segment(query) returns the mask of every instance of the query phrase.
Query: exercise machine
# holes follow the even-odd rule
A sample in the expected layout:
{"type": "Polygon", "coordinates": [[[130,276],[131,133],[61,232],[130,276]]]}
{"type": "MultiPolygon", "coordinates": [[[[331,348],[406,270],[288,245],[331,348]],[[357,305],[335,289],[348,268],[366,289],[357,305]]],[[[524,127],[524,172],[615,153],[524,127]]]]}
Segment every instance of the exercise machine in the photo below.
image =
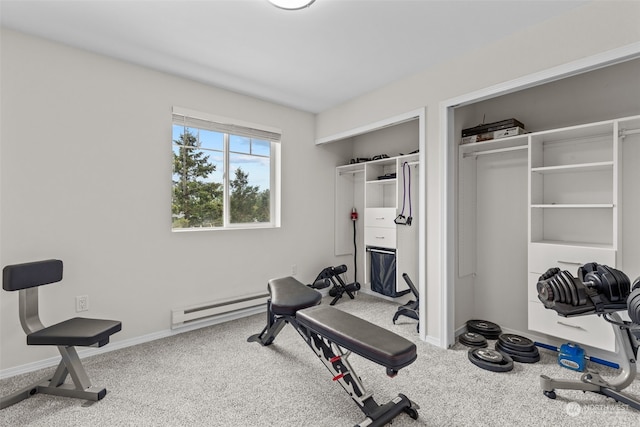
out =
{"type": "Polygon", "coordinates": [[[103,346],[107,344],[111,335],[121,330],[121,321],[83,318],[77,317],[46,327],[39,320],[38,287],[62,281],[63,272],[63,262],[59,260],[46,260],[6,266],[3,270],[3,289],[7,291],[19,291],[19,315],[21,324],[27,336],[27,345],[44,345],[57,346],[62,358],[54,374],[44,378],[12,394],[0,398],[0,410],[38,393],[42,393],[84,399],[90,401],[98,401],[105,397],[107,392],[106,388],[92,386],[75,348],[77,346],[103,346]],[[74,384],[64,382],[69,374],[74,384]]]}
{"type": "Polygon", "coordinates": [[[329,291],[329,295],[334,298],[329,305],[335,305],[345,292],[351,299],[355,299],[354,292],[358,291],[361,287],[359,283],[357,282],[346,284],[340,275],[347,271],[347,266],[343,264],[344,265],[326,267],[320,272],[310,287],[317,289],[325,286],[317,284],[325,284],[329,283],[334,286],[329,291]]]}
{"type": "Polygon", "coordinates": [[[393,377],[403,368],[414,362],[417,357],[415,344],[397,334],[333,307],[320,305],[321,294],[291,277],[269,280],[268,287],[270,297],[267,304],[267,324],[261,332],[248,338],[247,342],[257,342],[264,346],[271,345],[286,323],[291,324],[330,372],[333,380],[339,383],[364,413],[367,418],[355,427],[380,427],[390,422],[401,413],[405,413],[417,420],[419,407],[402,393],[384,405],[379,405],[363,386],[359,376],[355,373],[348,360],[349,356],[354,353],[385,367],[388,376],[393,377]]]}
{"type": "MultiPolygon", "coordinates": [[[[411,300],[399,308],[394,315],[393,320],[394,325],[396,321],[400,316],[406,316],[413,319],[419,321],[419,294],[417,289],[410,278],[406,272],[401,275],[409,287],[411,291],[416,298],[416,300],[411,300]]],[[[419,324],[415,327],[419,332],[419,324]]]]}
{"type": "Polygon", "coordinates": [[[540,382],[544,395],[552,399],[556,398],[555,390],[562,389],[588,391],[610,397],[640,411],[640,400],[621,392],[634,381],[636,376],[636,360],[640,336],[640,278],[635,280],[632,293],[629,279],[622,271],[595,263],[588,263],[578,269],[578,277],[574,277],[570,272],[554,268],[548,270],[539,279],[537,285],[538,297],[547,309],[554,309],[560,316],[569,317],[597,314],[612,325],[620,358],[620,374],[612,379],[606,380],[596,371],[589,369],[582,375],[579,381],[573,380],[553,379],[541,374],[540,382]],[[627,310],[631,321],[623,321],[618,312],[627,310]]]}

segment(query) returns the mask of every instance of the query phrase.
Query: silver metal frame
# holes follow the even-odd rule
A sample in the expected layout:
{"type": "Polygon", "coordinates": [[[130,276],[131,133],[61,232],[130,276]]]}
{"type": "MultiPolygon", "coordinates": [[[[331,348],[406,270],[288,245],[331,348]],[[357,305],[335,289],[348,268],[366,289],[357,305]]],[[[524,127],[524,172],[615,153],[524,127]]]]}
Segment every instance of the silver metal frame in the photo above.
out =
{"type": "MultiPolygon", "coordinates": [[[[103,398],[107,392],[105,387],[93,387],[74,346],[57,346],[61,356],[61,360],[53,375],[41,379],[9,395],[0,398],[0,410],[5,408],[21,401],[37,393],[41,393],[83,399],[91,401],[97,401],[103,398]],[[69,374],[71,376],[73,384],[64,382],[69,374]]],[[[33,287],[19,290],[19,316],[22,327],[27,335],[45,329],[39,317],[38,288],[33,287]]]]}
{"type": "MultiPolygon", "coordinates": [[[[294,315],[274,315],[271,309],[271,300],[269,300],[267,308],[267,324],[261,332],[248,338],[248,342],[258,342],[264,346],[271,345],[286,323],[290,323],[332,374],[333,380],[339,383],[364,413],[367,418],[355,427],[381,427],[389,423],[398,415],[403,412],[408,414],[412,419],[417,419],[419,406],[401,394],[386,404],[380,405],[375,401],[372,394],[366,391],[360,379],[347,360],[353,352],[343,350],[338,344],[300,324],[294,315]]],[[[387,374],[396,372],[387,368],[387,374]]]]}
{"type": "Polygon", "coordinates": [[[640,328],[638,325],[623,322],[618,313],[609,313],[604,316],[606,320],[612,323],[617,347],[622,353],[620,364],[620,374],[607,382],[597,371],[589,370],[582,375],[579,381],[575,380],[552,379],[545,375],[541,375],[540,384],[545,396],[555,399],[555,390],[559,389],[589,391],[605,395],[640,411],[640,400],[620,392],[630,385],[635,380],[637,369],[636,356],[632,343],[633,337],[629,330],[640,328]]]}

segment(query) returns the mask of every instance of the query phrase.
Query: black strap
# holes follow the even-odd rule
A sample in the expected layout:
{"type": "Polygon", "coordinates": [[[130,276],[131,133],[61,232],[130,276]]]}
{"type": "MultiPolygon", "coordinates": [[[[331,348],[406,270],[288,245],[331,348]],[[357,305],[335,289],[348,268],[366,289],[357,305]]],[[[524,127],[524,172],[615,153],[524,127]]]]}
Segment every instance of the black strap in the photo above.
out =
{"type": "Polygon", "coordinates": [[[411,169],[409,163],[405,161],[402,165],[403,173],[403,199],[402,210],[400,214],[394,221],[397,225],[406,225],[410,226],[412,221],[412,212],[411,189],[411,169]],[[406,200],[408,196],[409,216],[405,217],[406,200]]]}

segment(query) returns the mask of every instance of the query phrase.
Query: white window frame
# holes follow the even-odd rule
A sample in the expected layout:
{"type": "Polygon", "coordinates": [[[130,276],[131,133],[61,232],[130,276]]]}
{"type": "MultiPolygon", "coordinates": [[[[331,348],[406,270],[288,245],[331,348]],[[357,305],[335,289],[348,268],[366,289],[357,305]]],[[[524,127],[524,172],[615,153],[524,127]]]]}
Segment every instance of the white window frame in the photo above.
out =
{"type": "MultiPolygon", "coordinates": [[[[180,123],[180,118],[200,120],[209,122],[208,128],[217,132],[224,133],[223,209],[223,225],[219,227],[201,227],[179,228],[171,228],[173,232],[209,231],[216,230],[276,228],[281,227],[281,140],[282,130],[272,127],[224,117],[185,108],[173,106],[172,126],[180,123]],[[270,221],[255,223],[230,223],[230,182],[232,178],[229,174],[230,170],[230,155],[229,134],[249,137],[257,139],[270,141],[270,221]]],[[[173,153],[173,138],[171,138],[172,151],[173,153]]],[[[173,159],[171,169],[173,173],[173,159]]]]}

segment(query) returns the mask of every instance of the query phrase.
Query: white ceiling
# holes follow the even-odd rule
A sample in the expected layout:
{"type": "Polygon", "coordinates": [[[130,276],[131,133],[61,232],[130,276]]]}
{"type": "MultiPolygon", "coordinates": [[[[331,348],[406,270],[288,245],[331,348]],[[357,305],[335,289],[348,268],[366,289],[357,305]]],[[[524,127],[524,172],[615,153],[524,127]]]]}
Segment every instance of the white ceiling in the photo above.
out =
{"type": "MultiPolygon", "coordinates": [[[[131,0],[127,1],[107,0],[61,1],[57,0],[0,0],[0,23],[5,27],[40,36],[98,53],[306,111],[317,113],[362,94],[518,31],[526,27],[562,14],[587,1],[502,0],[498,1],[370,0],[318,0],[309,8],[297,11],[287,11],[274,7],[266,0],[213,0],[187,1],[131,0]]],[[[486,60],[515,60],[527,52],[496,52],[496,57],[486,60]]],[[[478,64],[478,72],[482,72],[482,64],[478,64]]]]}

